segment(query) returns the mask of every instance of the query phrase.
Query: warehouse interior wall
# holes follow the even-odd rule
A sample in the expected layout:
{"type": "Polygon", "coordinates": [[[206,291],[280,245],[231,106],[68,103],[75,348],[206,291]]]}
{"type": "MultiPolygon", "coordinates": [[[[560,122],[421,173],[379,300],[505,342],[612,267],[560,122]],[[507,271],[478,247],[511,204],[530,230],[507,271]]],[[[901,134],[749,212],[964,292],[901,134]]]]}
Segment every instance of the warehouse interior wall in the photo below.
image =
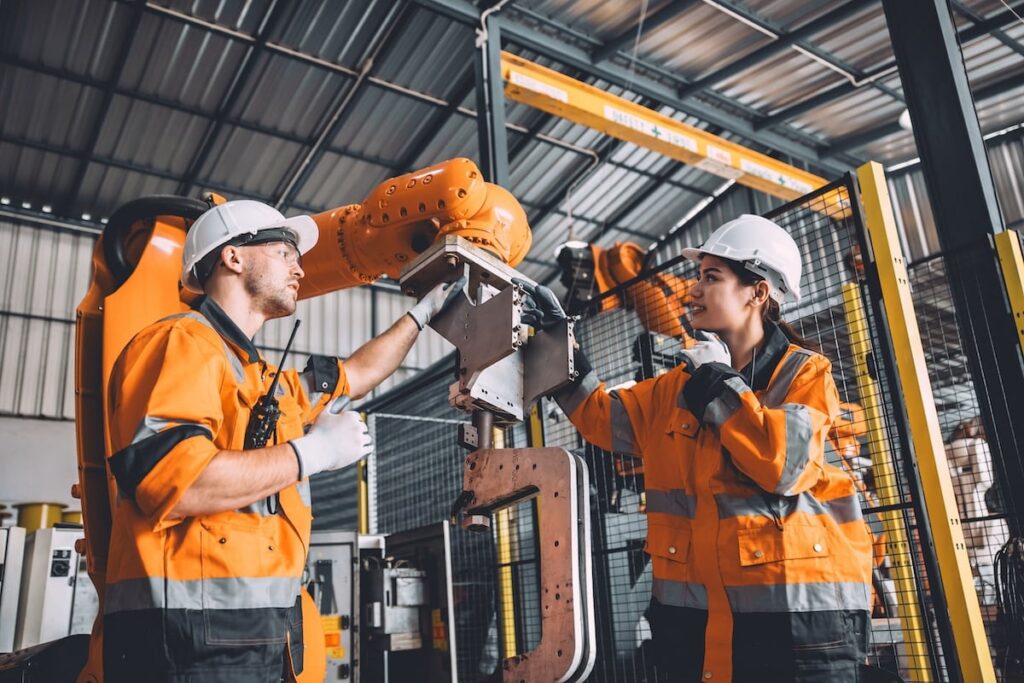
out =
{"type": "Polygon", "coordinates": [[[25,502],[50,502],[68,505],[68,510],[80,510],[80,503],[71,497],[70,488],[78,480],[74,422],[68,421],[28,419],[11,417],[0,417],[0,487],[0,504],[10,504],[25,502]]]}

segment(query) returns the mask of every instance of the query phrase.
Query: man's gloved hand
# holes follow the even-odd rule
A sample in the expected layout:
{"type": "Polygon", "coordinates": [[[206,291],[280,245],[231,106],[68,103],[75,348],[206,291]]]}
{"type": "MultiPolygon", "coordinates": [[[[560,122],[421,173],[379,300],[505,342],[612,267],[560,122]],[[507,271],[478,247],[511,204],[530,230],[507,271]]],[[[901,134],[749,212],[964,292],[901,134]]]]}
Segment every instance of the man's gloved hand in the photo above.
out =
{"type": "Polygon", "coordinates": [[[348,466],[369,455],[372,451],[372,441],[365,423],[358,412],[344,410],[336,414],[328,410],[323,410],[306,435],[288,442],[296,452],[300,465],[299,480],[320,472],[335,470],[348,466]]]}
{"type": "Polygon", "coordinates": [[[731,354],[726,344],[715,334],[698,330],[693,337],[697,340],[693,347],[683,350],[681,354],[691,364],[691,369],[695,370],[702,365],[709,363],[722,363],[726,365],[731,365],[731,354]]]}
{"type": "Polygon", "coordinates": [[[537,285],[518,278],[513,278],[512,282],[523,288],[526,294],[521,321],[537,330],[547,329],[566,319],[566,314],[554,293],[548,288],[542,285],[537,285]]]}
{"type": "Polygon", "coordinates": [[[421,331],[430,322],[432,318],[453,303],[462,292],[467,282],[467,276],[464,275],[452,283],[442,283],[437,285],[424,296],[408,312],[421,331]]]}

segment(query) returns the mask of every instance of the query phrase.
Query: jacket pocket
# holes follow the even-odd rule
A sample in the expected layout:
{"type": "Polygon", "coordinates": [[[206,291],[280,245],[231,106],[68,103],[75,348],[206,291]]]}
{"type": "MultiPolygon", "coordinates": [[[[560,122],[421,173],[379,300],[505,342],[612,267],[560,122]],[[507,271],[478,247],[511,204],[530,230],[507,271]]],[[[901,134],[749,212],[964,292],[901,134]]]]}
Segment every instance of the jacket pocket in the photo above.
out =
{"type": "Polygon", "coordinates": [[[789,560],[826,557],[830,555],[826,531],[823,527],[789,523],[780,528],[774,525],[753,529],[742,529],[738,531],[738,540],[739,560],[741,566],[753,566],[789,560]]]}
{"type": "Polygon", "coordinates": [[[647,538],[645,549],[649,555],[666,559],[670,561],[684,564],[688,562],[690,553],[691,537],[691,531],[689,524],[681,525],[653,523],[649,522],[647,538]]]}
{"type": "Polygon", "coordinates": [[[669,422],[666,428],[666,433],[677,435],[690,439],[695,437],[700,427],[700,423],[693,413],[685,409],[677,408],[672,410],[669,418],[669,422]]]}
{"type": "Polygon", "coordinates": [[[294,593],[295,588],[286,577],[268,576],[269,555],[277,542],[271,523],[249,524],[201,520],[201,601],[205,646],[248,646],[285,644],[287,607],[277,605],[277,593],[294,593]]]}

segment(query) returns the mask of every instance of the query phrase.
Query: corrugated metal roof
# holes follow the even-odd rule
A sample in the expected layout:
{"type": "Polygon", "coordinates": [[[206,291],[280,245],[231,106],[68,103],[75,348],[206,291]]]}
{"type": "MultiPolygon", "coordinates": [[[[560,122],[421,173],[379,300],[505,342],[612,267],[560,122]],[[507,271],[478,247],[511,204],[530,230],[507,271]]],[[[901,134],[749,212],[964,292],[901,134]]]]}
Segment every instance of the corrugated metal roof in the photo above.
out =
{"type": "MultiPolygon", "coordinates": [[[[68,216],[107,216],[120,204],[143,193],[212,190],[275,201],[288,197],[286,212],[315,211],[361,200],[375,184],[393,174],[457,155],[477,157],[476,100],[473,90],[474,30],[420,3],[385,0],[250,0],[242,4],[210,0],[153,0],[142,7],[114,0],[62,0],[56,3],[0,3],[0,190],[37,207],[46,201],[68,216]],[[319,148],[316,141],[336,117],[337,124],[319,148]]],[[[524,203],[536,232],[528,269],[547,275],[553,272],[553,251],[567,233],[565,195],[573,182],[574,233],[652,243],[722,183],[721,179],[520,104],[508,104],[511,189],[524,203]]],[[[775,42],[770,33],[793,31],[843,8],[849,0],[707,0],[690,2],[606,0],[517,0],[502,11],[503,20],[530,26],[554,41],[595,53],[610,41],[621,39],[612,61],[679,89],[775,42]]],[[[816,57],[789,46],[710,86],[696,98],[754,123],[843,84],[884,70],[879,80],[772,126],[773,132],[821,148],[892,125],[903,109],[899,76],[884,71],[893,61],[881,4],[870,3],[805,38],[816,57]]],[[[963,46],[974,89],[983,91],[1024,69],[1024,24],[1007,21],[997,33],[981,35],[963,46]]],[[[849,147],[846,154],[891,163],[915,157],[911,133],[899,131],[849,147]]],[[[984,131],[1019,123],[1024,85],[977,102],[984,131]]],[[[999,0],[962,0],[953,14],[961,28],[1006,11],[999,0]]],[[[625,90],[510,43],[506,48],[617,95],[625,90]]],[[[648,103],[667,115],[704,128],[705,123],[657,103],[648,103]]]]}

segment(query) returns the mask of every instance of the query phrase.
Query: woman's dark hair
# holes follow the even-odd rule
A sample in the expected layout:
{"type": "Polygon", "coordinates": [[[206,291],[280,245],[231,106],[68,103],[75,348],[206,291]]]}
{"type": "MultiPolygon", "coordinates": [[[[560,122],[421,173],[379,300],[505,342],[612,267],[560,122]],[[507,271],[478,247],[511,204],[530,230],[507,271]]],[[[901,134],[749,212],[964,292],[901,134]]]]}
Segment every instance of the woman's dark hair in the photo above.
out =
{"type": "MultiPolygon", "coordinates": [[[[762,320],[773,323],[778,326],[790,341],[798,346],[815,351],[821,350],[817,344],[801,336],[792,325],[782,319],[780,305],[775,299],[770,297],[762,312],[762,320]]],[[[744,285],[751,286],[763,281],[763,277],[749,270],[740,262],[734,260],[721,258],[744,285]]]]}

